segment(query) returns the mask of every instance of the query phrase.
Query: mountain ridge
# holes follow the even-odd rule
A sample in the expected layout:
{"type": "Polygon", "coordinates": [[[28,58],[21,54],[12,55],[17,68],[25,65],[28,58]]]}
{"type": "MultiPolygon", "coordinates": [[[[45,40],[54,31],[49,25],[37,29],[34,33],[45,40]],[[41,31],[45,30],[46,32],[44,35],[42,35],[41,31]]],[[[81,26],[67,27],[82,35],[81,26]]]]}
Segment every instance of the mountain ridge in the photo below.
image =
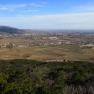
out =
{"type": "Polygon", "coordinates": [[[0,33],[5,34],[5,33],[8,34],[15,34],[22,33],[23,30],[21,29],[16,28],[8,26],[0,26],[0,33]]]}

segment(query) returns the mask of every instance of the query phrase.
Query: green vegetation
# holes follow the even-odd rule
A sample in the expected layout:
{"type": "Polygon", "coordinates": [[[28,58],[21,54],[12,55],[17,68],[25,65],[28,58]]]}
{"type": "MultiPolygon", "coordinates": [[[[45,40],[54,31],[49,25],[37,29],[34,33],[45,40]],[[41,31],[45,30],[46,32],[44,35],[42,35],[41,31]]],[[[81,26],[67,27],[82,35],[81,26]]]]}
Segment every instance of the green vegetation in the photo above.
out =
{"type": "Polygon", "coordinates": [[[55,62],[41,62],[30,60],[1,60],[0,63],[0,94],[94,94],[94,65],[93,63],[77,61],[71,62],[73,61],[55,62]]]}

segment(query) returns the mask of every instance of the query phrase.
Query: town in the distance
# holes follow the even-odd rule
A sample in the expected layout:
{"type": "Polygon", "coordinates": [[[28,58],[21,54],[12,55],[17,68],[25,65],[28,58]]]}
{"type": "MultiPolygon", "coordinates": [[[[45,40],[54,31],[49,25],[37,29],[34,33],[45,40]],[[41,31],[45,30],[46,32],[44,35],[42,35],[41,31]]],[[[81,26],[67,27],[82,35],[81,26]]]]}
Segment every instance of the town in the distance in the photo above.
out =
{"type": "Polygon", "coordinates": [[[47,61],[51,60],[53,61],[58,60],[56,61],[69,60],[87,60],[94,61],[94,34],[93,30],[41,30],[23,29],[19,29],[7,26],[0,26],[0,58],[3,59],[14,59],[18,58],[21,59],[25,58],[26,59],[43,60],[47,61]]]}

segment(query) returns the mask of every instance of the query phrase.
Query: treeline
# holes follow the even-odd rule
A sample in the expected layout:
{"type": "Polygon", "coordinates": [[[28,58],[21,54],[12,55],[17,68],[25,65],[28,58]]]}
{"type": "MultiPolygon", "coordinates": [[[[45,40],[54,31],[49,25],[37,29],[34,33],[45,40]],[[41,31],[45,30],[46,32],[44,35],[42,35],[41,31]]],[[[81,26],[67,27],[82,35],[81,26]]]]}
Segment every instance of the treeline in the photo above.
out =
{"type": "Polygon", "coordinates": [[[0,63],[0,94],[94,94],[94,65],[93,63],[77,61],[71,62],[73,61],[57,62],[41,62],[30,60],[6,60],[8,61],[1,60],[0,63]]]}

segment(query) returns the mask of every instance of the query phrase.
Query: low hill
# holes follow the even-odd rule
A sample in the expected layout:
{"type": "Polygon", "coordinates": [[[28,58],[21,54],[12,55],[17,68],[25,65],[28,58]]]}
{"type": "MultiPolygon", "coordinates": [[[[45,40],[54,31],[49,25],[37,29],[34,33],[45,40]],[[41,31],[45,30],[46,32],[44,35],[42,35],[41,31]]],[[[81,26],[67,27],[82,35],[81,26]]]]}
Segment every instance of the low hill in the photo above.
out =
{"type": "Polygon", "coordinates": [[[0,34],[6,34],[4,33],[8,34],[12,34],[21,33],[23,30],[11,27],[7,26],[0,26],[0,34]]]}

